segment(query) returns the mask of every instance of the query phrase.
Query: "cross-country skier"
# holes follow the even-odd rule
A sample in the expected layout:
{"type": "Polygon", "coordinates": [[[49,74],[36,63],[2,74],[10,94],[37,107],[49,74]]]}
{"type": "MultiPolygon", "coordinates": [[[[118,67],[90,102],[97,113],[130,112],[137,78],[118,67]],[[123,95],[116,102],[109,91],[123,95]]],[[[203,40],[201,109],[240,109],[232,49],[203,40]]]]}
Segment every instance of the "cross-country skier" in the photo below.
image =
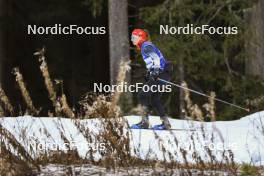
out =
{"type": "MultiPolygon", "coordinates": [[[[145,86],[146,85],[150,86],[155,85],[159,85],[161,86],[165,84],[156,79],[160,78],[165,80],[169,80],[168,68],[168,64],[164,57],[158,48],[152,43],[148,39],[147,33],[141,29],[134,29],[131,36],[131,40],[134,45],[141,51],[141,54],[146,65],[147,71],[145,86]]],[[[158,130],[166,129],[170,129],[171,126],[160,101],[160,98],[163,92],[154,92],[150,91],[144,92],[142,89],[138,94],[138,99],[143,108],[144,112],[141,122],[137,124],[132,125],[131,128],[138,129],[145,129],[149,128],[149,108],[152,107],[156,110],[162,121],[162,124],[153,126],[153,129],[160,129],[158,130]]]]}

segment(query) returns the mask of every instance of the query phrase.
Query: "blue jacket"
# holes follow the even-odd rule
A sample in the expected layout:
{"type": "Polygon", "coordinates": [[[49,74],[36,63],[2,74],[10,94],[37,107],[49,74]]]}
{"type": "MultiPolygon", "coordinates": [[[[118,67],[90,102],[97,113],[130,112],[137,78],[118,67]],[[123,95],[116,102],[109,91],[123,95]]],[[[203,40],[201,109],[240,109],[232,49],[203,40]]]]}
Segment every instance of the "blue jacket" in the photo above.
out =
{"type": "Polygon", "coordinates": [[[146,41],[141,44],[141,54],[146,64],[146,68],[149,70],[153,69],[158,68],[162,70],[164,70],[166,65],[166,60],[158,48],[152,43],[148,41],[146,41]]]}

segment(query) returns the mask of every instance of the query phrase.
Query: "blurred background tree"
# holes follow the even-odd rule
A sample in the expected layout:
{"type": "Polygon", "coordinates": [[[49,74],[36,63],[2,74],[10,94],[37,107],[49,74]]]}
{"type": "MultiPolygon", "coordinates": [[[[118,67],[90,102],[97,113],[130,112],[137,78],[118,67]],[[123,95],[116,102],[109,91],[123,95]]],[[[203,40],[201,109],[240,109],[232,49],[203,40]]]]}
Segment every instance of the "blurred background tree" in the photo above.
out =
{"type": "Polygon", "coordinates": [[[245,18],[248,24],[249,29],[252,34],[248,41],[246,41],[246,47],[248,54],[248,59],[246,59],[246,73],[249,75],[255,75],[260,76],[263,80],[264,78],[264,29],[263,31],[264,25],[264,14],[263,10],[264,6],[264,1],[259,0],[252,8],[245,11],[245,18]]]}

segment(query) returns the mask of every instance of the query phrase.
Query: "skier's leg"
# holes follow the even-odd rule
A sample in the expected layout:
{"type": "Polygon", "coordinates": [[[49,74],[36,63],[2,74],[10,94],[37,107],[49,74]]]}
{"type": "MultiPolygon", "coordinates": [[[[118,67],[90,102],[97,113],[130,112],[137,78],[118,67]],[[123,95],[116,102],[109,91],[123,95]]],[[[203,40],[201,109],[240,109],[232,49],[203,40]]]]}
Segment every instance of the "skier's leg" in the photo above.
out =
{"type": "Polygon", "coordinates": [[[150,105],[150,99],[149,101],[151,94],[150,92],[145,92],[141,90],[138,94],[137,97],[139,102],[141,106],[145,107],[149,107],[150,105]]]}
{"type": "Polygon", "coordinates": [[[153,94],[151,98],[151,102],[153,107],[154,107],[161,119],[162,123],[163,124],[157,126],[161,126],[159,127],[166,129],[170,129],[171,127],[170,123],[169,122],[168,118],[165,114],[165,112],[164,108],[161,103],[160,99],[162,94],[161,92],[157,92],[153,94]]]}
{"type": "MultiPolygon", "coordinates": [[[[154,107],[161,119],[162,123],[161,125],[156,125],[164,129],[170,129],[171,127],[170,123],[169,122],[168,118],[165,114],[165,112],[164,108],[161,103],[161,99],[160,101],[162,94],[162,92],[155,92],[151,97],[151,103],[153,107],[154,107]]],[[[169,75],[165,72],[164,72],[160,74],[160,78],[165,79],[163,80],[168,80],[170,79],[169,75]]],[[[160,86],[165,86],[165,84],[162,84],[164,83],[158,81],[157,84],[160,86]]]]}
{"type": "MultiPolygon", "coordinates": [[[[142,111],[143,111],[141,115],[142,116],[142,120],[138,124],[132,125],[131,129],[132,128],[149,128],[149,119],[148,114],[149,116],[150,99],[152,92],[150,91],[144,92],[142,89],[138,94],[138,100],[140,104],[142,107],[142,111]]],[[[144,84],[149,86],[152,85],[152,81],[149,81],[144,84]]]]}
{"type": "Polygon", "coordinates": [[[151,97],[151,103],[152,107],[154,107],[157,113],[160,117],[165,116],[165,111],[162,105],[160,100],[162,93],[160,92],[155,92],[151,97]]]}

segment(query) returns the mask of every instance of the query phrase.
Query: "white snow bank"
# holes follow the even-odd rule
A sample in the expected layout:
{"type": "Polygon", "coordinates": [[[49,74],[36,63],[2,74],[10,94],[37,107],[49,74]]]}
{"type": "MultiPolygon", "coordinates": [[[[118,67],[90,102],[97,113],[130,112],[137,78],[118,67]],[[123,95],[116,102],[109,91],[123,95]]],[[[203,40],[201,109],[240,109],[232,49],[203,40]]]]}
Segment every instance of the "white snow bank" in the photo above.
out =
{"type": "MultiPolygon", "coordinates": [[[[252,163],[260,165],[264,165],[264,111],[241,118],[240,120],[230,121],[206,122],[198,122],[182,120],[170,119],[173,128],[180,130],[166,131],[140,130],[134,129],[130,130],[130,142],[132,155],[145,159],[174,160],[184,162],[185,158],[189,162],[193,162],[197,161],[194,156],[194,151],[202,160],[211,161],[209,152],[219,161],[224,160],[223,155],[230,158],[230,149],[236,162],[243,162],[252,163]],[[187,152],[184,158],[183,154],[185,150],[187,152]],[[187,129],[196,129],[190,130],[187,129]]],[[[101,158],[99,151],[104,149],[104,145],[99,143],[95,140],[89,141],[76,125],[80,123],[84,128],[89,129],[89,134],[97,135],[101,128],[99,119],[74,120],[63,118],[57,118],[24,116],[22,117],[6,117],[0,119],[0,124],[13,135],[30,154],[33,158],[41,153],[45,146],[52,150],[65,149],[65,138],[77,147],[78,152],[81,157],[87,157],[88,150],[94,150],[94,156],[96,160],[101,158]],[[37,146],[39,148],[33,148],[37,146]]],[[[140,121],[140,117],[136,116],[127,116],[125,117],[130,125],[140,121]]],[[[160,124],[160,119],[155,116],[151,116],[150,121],[151,125],[160,124]]]]}

